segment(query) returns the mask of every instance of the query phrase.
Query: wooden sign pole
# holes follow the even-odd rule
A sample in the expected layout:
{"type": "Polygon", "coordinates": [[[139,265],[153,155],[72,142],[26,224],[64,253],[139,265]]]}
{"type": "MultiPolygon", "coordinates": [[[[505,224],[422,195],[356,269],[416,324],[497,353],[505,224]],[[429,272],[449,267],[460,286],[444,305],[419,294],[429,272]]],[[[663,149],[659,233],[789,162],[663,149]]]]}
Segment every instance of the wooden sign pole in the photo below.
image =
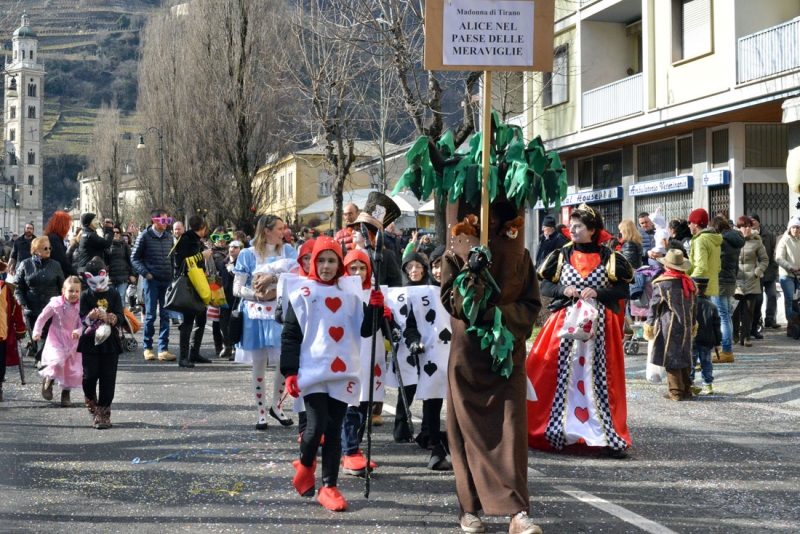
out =
{"type": "Polygon", "coordinates": [[[480,242],[481,246],[488,246],[490,210],[489,185],[491,157],[492,121],[492,71],[484,71],[483,96],[482,145],[482,176],[481,199],[480,234],[480,242]]]}

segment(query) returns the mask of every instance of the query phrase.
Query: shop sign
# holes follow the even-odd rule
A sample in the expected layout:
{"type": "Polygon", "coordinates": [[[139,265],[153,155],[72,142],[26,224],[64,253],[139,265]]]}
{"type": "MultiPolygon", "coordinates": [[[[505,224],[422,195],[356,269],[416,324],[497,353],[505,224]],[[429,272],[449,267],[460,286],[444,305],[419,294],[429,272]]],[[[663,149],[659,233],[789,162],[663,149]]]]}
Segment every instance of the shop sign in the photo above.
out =
{"type": "Polygon", "coordinates": [[[668,179],[649,181],[633,184],[629,186],[629,196],[635,197],[648,195],[668,193],[691,189],[693,188],[693,176],[687,175],[668,179]]]}
{"type": "MultiPolygon", "coordinates": [[[[578,205],[584,203],[608,202],[609,201],[621,200],[623,196],[623,192],[622,187],[612,187],[607,189],[583,191],[567,195],[561,203],[562,206],[578,205]]],[[[545,209],[540,200],[533,209],[545,209]]]]}
{"type": "Polygon", "coordinates": [[[728,185],[730,182],[730,170],[716,170],[702,173],[702,186],[709,186],[728,185]]]}

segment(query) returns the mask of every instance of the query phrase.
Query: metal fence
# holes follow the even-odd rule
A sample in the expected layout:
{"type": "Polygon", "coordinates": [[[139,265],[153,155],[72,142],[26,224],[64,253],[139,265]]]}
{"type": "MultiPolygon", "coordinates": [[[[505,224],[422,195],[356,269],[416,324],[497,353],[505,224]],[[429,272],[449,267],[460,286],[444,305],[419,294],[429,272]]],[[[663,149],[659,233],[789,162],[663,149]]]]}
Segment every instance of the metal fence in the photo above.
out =
{"type": "Polygon", "coordinates": [[[652,215],[655,211],[657,207],[661,206],[661,212],[664,216],[667,223],[674,218],[687,219],[690,212],[694,209],[693,202],[693,191],[679,191],[679,192],[639,197],[635,198],[635,214],[637,215],[642,212],[646,212],[652,215]]]}
{"type": "Polygon", "coordinates": [[[766,228],[776,237],[781,235],[785,232],[790,216],[790,193],[788,183],[745,183],[744,188],[744,210],[746,215],[758,214],[761,221],[761,226],[766,228]]]}
{"type": "Polygon", "coordinates": [[[587,127],[618,119],[638,113],[643,112],[643,74],[639,73],[583,93],[582,102],[582,127],[587,127]]]}
{"type": "Polygon", "coordinates": [[[730,185],[724,185],[709,188],[710,203],[709,210],[710,217],[712,218],[721,212],[727,219],[730,219],[730,185]]]}
{"type": "Polygon", "coordinates": [[[800,19],[787,22],[738,39],[738,82],[742,83],[770,76],[794,69],[800,68],[800,19]]]}
{"type": "Polygon", "coordinates": [[[614,202],[608,202],[592,204],[592,208],[600,212],[603,219],[605,230],[615,237],[619,234],[618,228],[622,218],[622,201],[616,201],[614,202]]]}

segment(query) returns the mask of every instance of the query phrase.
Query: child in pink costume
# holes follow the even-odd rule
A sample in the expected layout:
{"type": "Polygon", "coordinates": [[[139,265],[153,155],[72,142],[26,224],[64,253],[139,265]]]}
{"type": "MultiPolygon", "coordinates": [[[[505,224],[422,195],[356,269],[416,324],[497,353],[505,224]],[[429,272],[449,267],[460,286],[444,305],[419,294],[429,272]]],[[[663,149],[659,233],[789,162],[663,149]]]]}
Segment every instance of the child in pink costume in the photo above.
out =
{"type": "Polygon", "coordinates": [[[39,373],[44,379],[43,393],[48,390],[52,399],[52,383],[57,381],[62,390],[61,406],[70,406],[69,391],[73,389],[81,389],[83,376],[82,355],[77,351],[78,341],[81,331],[81,321],[79,311],[79,300],[81,289],[80,279],[72,275],[63,284],[61,296],[52,298],[36,321],[32,335],[35,341],[41,339],[42,329],[48,320],[52,320],[42,357],[43,370],[39,373]]]}

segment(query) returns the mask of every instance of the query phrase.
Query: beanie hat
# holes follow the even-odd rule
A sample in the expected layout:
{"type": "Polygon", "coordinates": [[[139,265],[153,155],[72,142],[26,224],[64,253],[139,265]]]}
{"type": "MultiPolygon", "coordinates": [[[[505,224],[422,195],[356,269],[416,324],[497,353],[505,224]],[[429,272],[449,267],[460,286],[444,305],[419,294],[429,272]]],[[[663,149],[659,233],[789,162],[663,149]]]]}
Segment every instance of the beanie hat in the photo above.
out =
{"type": "Polygon", "coordinates": [[[92,213],[85,213],[83,214],[82,214],[80,219],[81,223],[81,225],[85,227],[91,225],[93,221],[96,217],[96,214],[92,213]]]}
{"type": "Polygon", "coordinates": [[[787,227],[787,230],[790,230],[793,226],[797,226],[800,227],[800,216],[795,216],[790,219],[790,220],[787,227]]]}
{"type": "Polygon", "coordinates": [[[544,217],[544,218],[541,226],[546,227],[555,227],[556,223],[555,219],[552,215],[548,215],[544,217]]]}
{"type": "Polygon", "coordinates": [[[705,209],[699,208],[692,211],[689,216],[688,221],[703,227],[708,227],[709,217],[708,213],[705,209]]]}
{"type": "Polygon", "coordinates": [[[761,223],[761,221],[759,215],[755,214],[752,214],[748,217],[750,217],[750,219],[754,220],[760,223],[761,223]]]}

